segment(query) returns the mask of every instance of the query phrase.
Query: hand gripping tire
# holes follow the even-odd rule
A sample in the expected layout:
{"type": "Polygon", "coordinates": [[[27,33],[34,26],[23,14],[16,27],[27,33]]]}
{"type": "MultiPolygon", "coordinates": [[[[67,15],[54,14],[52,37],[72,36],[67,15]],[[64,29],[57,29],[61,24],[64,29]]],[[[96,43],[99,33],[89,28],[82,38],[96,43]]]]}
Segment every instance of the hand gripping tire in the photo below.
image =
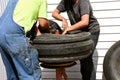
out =
{"type": "Polygon", "coordinates": [[[106,54],[104,59],[103,66],[104,78],[105,76],[106,80],[120,80],[120,41],[117,41],[116,43],[112,45],[106,54]]]}
{"type": "Polygon", "coordinates": [[[82,33],[74,34],[59,35],[53,34],[43,34],[39,36],[36,37],[33,42],[33,46],[38,50],[39,54],[39,58],[41,62],[50,63],[58,63],[67,62],[74,61],[76,60],[85,58],[90,55],[93,44],[93,41],[91,39],[91,34],[88,32],[80,32],[82,33]]]}

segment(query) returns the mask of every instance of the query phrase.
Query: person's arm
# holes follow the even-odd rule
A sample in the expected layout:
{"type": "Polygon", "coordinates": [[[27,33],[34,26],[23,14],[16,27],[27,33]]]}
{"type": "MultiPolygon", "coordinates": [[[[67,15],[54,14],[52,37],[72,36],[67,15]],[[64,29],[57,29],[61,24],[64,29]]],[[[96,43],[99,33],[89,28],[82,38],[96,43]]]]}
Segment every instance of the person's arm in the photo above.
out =
{"type": "Polygon", "coordinates": [[[69,31],[73,30],[82,29],[88,27],[90,19],[90,14],[91,10],[90,3],[88,0],[80,0],[82,1],[78,2],[78,5],[80,9],[79,11],[81,12],[77,12],[81,14],[80,19],[80,21],[75,24],[70,26],[71,27],[67,27],[65,31],[62,33],[65,34],[69,31]]]}
{"type": "Polygon", "coordinates": [[[52,16],[56,19],[63,22],[62,23],[63,30],[68,27],[67,19],[66,19],[62,16],[60,15],[60,11],[57,9],[56,9],[52,12],[52,16]]]}
{"type": "Polygon", "coordinates": [[[46,30],[47,32],[47,29],[49,33],[49,23],[47,19],[47,0],[40,0],[40,4],[41,2],[39,9],[38,17],[39,27],[41,30],[46,30]]]}
{"type": "Polygon", "coordinates": [[[57,9],[55,9],[52,13],[52,17],[53,17],[58,20],[62,21],[67,20],[62,16],[60,15],[60,11],[57,9]]]}
{"type": "Polygon", "coordinates": [[[81,29],[88,26],[89,24],[89,14],[84,14],[83,16],[82,14],[81,21],[77,22],[76,24],[72,25],[71,26],[66,28],[63,33],[63,35],[70,31],[75,30],[81,29]]]}

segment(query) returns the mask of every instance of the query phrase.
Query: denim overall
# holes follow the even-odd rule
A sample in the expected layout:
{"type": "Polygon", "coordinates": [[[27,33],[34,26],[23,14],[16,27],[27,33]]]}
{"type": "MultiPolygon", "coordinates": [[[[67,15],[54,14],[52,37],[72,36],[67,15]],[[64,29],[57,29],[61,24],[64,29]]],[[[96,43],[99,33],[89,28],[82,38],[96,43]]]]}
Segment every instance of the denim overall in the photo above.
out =
{"type": "Polygon", "coordinates": [[[19,0],[9,0],[9,1],[5,10],[3,14],[0,18],[0,53],[2,57],[6,70],[7,74],[7,80],[41,80],[41,70],[39,64],[38,57],[38,53],[36,49],[35,49],[29,44],[24,32],[24,29],[20,26],[16,24],[13,20],[13,13],[15,6],[18,1],[19,0]]]}

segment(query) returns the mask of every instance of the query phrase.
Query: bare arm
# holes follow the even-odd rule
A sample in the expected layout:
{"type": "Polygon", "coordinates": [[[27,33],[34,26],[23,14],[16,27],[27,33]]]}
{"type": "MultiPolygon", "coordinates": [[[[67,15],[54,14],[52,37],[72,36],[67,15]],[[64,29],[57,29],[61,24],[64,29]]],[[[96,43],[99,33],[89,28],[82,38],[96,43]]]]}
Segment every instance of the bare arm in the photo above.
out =
{"type": "Polygon", "coordinates": [[[64,30],[67,26],[68,27],[67,19],[66,19],[62,16],[60,15],[60,11],[57,9],[55,9],[52,14],[52,16],[56,19],[60,21],[62,21],[62,26],[64,30]]]}
{"type": "Polygon", "coordinates": [[[57,9],[56,9],[52,12],[52,16],[56,19],[62,21],[66,19],[60,15],[60,11],[57,9]]]}
{"type": "MultiPolygon", "coordinates": [[[[67,24],[63,33],[64,34],[65,34],[69,31],[80,29],[81,29],[88,26],[89,22],[89,14],[84,14],[83,16],[82,14],[81,21],[77,22],[76,24],[72,25],[69,27],[68,28],[68,24],[67,24]]],[[[58,20],[62,21],[63,23],[67,23],[67,20],[62,16],[60,14],[59,10],[55,9],[52,14],[53,17],[58,20]]],[[[63,26],[64,26],[64,25],[63,24],[63,26]]]]}
{"type": "Polygon", "coordinates": [[[77,22],[76,24],[72,25],[69,27],[67,27],[63,33],[64,34],[65,34],[70,31],[74,30],[81,29],[88,26],[89,22],[89,15],[88,14],[84,14],[81,18],[81,21],[77,22]]]}

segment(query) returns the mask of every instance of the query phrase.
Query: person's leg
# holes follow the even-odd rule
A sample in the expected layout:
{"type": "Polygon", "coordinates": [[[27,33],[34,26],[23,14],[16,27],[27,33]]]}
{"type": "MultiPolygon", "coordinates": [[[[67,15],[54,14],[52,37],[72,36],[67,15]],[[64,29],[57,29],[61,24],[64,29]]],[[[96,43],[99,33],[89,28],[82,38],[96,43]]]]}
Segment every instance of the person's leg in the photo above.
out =
{"type": "Polygon", "coordinates": [[[6,72],[10,72],[8,73],[7,74],[7,80],[18,80],[18,75],[12,60],[10,56],[11,55],[6,54],[6,52],[4,52],[4,51],[0,46],[0,53],[4,64],[6,69],[6,72]]]}
{"type": "MultiPolygon", "coordinates": [[[[29,47],[27,47],[23,49],[22,50],[22,46],[21,49],[23,52],[24,53],[20,52],[15,54],[12,55],[14,55],[13,60],[17,70],[19,73],[19,79],[22,80],[40,80],[41,78],[41,72],[38,60],[38,55],[37,51],[33,48],[28,46],[29,47]]],[[[15,49],[14,52],[16,52],[15,49]]],[[[12,51],[11,48],[10,50],[12,51]]]]}
{"type": "MultiPolygon", "coordinates": [[[[6,63],[5,67],[6,65],[7,74],[8,74],[12,73],[10,72],[13,68],[16,70],[17,70],[17,72],[18,76],[16,77],[20,78],[17,80],[40,80],[41,78],[41,73],[39,65],[38,57],[38,53],[37,52],[34,48],[29,46],[26,41],[23,40],[25,40],[22,35],[21,38],[18,34],[8,35],[10,34],[5,34],[5,38],[0,36],[1,40],[0,38],[0,44],[6,53],[4,53],[4,55],[6,54],[10,55],[9,58],[11,58],[13,62],[13,64],[11,63],[10,64],[12,68],[10,71],[10,69],[9,64],[7,65],[6,63]]],[[[11,62],[10,60],[9,60],[8,58],[9,62],[11,62]]],[[[16,74],[15,72],[12,74],[16,74]]],[[[7,61],[8,60],[4,61],[7,62],[7,61]]],[[[7,77],[10,78],[10,76],[7,77]]]]}
{"type": "Polygon", "coordinates": [[[94,46],[92,50],[92,54],[88,57],[84,59],[80,60],[81,65],[81,69],[82,79],[85,80],[96,80],[96,74],[94,66],[92,57],[96,46],[98,41],[99,34],[99,30],[98,32],[91,33],[92,35],[92,39],[94,43],[94,46]]]}
{"type": "Polygon", "coordinates": [[[92,60],[92,55],[88,57],[88,58],[80,60],[81,65],[81,69],[82,79],[85,80],[92,80],[90,78],[93,70],[94,68],[92,60]]]}
{"type": "MultiPolygon", "coordinates": [[[[18,77],[17,72],[13,63],[12,59],[8,53],[7,55],[7,52],[2,49],[0,44],[0,52],[3,62],[5,66],[6,71],[7,73],[6,72],[7,76],[7,79],[10,80],[18,80],[18,77]]],[[[12,0],[9,0],[3,14],[0,18],[0,43],[3,43],[4,45],[4,41],[3,34],[6,32],[3,30],[6,30],[1,28],[6,26],[3,25],[6,24],[7,20],[6,17],[8,17],[8,14],[12,12],[12,10],[17,2],[17,0],[15,0],[13,3],[12,0]],[[6,22],[5,20],[6,18],[6,22]]]]}
{"type": "Polygon", "coordinates": [[[69,80],[66,72],[65,68],[63,68],[62,71],[63,76],[65,80],[69,80]]]}
{"type": "Polygon", "coordinates": [[[57,68],[56,71],[56,80],[62,80],[62,70],[59,68],[57,68]]]}
{"type": "MultiPolygon", "coordinates": [[[[36,50],[32,47],[30,45],[29,46],[27,41],[25,35],[21,34],[17,34],[17,33],[12,34],[8,32],[8,35],[7,33],[1,34],[0,35],[0,43],[1,47],[5,50],[4,51],[8,52],[6,53],[9,54],[12,59],[16,69],[18,73],[19,80],[40,80],[41,76],[41,72],[40,70],[38,58],[38,54],[36,50]]],[[[5,29],[0,29],[1,30],[3,31],[5,29]]],[[[10,30],[8,27],[6,30],[8,29],[10,30]]],[[[8,74],[10,73],[8,72],[7,72],[8,74]]],[[[6,67],[8,66],[7,64],[6,67]]]]}
{"type": "Polygon", "coordinates": [[[62,80],[62,75],[64,78],[64,80],[68,80],[68,77],[66,73],[65,68],[57,68],[56,71],[56,80],[62,80]]]}

